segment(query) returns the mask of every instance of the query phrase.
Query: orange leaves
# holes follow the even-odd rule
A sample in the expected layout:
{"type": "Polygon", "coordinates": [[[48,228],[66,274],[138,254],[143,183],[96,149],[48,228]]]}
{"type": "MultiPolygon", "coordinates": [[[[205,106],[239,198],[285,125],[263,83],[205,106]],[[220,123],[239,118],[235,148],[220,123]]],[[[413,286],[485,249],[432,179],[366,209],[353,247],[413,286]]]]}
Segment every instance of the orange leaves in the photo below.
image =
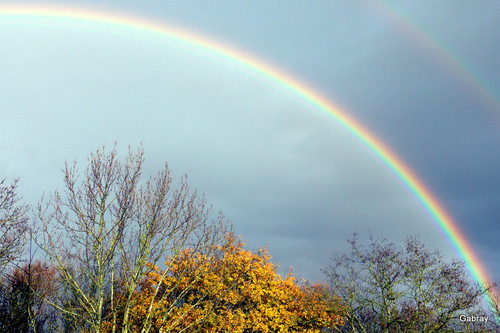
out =
{"type": "Polygon", "coordinates": [[[152,271],[143,279],[140,289],[133,295],[135,304],[131,312],[132,332],[146,325],[147,311],[152,310],[152,332],[187,329],[206,332],[320,332],[324,329],[335,327],[342,323],[337,304],[329,298],[322,284],[308,284],[298,285],[291,272],[284,278],[277,274],[270,256],[265,248],[252,253],[244,248],[245,244],[232,234],[228,234],[223,244],[217,246],[210,256],[187,249],[174,259],[168,259],[165,263],[167,269],[163,271],[151,266],[152,271]]]}

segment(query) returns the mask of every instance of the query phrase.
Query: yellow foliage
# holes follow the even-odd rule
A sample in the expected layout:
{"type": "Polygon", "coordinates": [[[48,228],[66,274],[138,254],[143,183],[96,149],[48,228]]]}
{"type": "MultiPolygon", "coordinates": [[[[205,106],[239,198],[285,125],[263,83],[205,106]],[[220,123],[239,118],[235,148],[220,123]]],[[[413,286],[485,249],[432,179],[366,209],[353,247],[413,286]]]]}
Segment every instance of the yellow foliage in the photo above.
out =
{"type": "Polygon", "coordinates": [[[320,332],[326,328],[334,328],[343,324],[338,303],[330,298],[324,286],[320,284],[306,284],[298,285],[291,271],[284,278],[279,275],[271,261],[271,257],[265,248],[253,253],[244,248],[245,244],[240,239],[229,233],[223,244],[217,247],[216,255],[209,256],[187,249],[175,258],[169,258],[165,263],[168,271],[162,271],[156,267],[143,279],[140,289],[133,296],[134,307],[130,313],[132,331],[139,331],[144,325],[150,306],[152,306],[152,332],[176,332],[190,326],[189,331],[216,332],[320,332]]]}

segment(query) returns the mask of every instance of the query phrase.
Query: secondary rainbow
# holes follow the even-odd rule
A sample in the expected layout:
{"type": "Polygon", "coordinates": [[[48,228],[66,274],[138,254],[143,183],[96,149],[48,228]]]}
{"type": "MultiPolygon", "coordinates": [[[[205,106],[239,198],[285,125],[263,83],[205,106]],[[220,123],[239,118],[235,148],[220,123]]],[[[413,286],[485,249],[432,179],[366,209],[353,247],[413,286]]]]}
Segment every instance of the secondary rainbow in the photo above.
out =
{"type": "Polygon", "coordinates": [[[475,96],[480,103],[490,112],[495,122],[500,122],[500,103],[498,94],[495,89],[470,68],[460,56],[438,38],[430,32],[415,19],[407,13],[393,5],[379,1],[368,2],[372,9],[391,22],[397,31],[401,31],[408,38],[421,49],[432,57],[440,66],[444,70],[467,90],[468,94],[475,96]]]}
{"type": "Polygon", "coordinates": [[[361,144],[365,146],[374,154],[398,177],[432,217],[439,228],[465,262],[474,279],[480,283],[492,282],[485,269],[464,236],[450,216],[435,197],[424,184],[390,149],[368,130],[339,107],[299,80],[271,65],[255,57],[208,38],[184,30],[146,19],[107,12],[91,11],[84,9],[76,9],[46,6],[42,7],[24,6],[0,5],[0,21],[13,23],[17,21],[21,23],[32,21],[73,25],[77,24],[94,28],[101,28],[122,34],[134,34],[142,38],[152,38],[158,41],[173,41],[222,58],[227,61],[264,77],[276,85],[299,96],[312,105],[316,109],[334,121],[342,128],[352,134],[361,144]]]}

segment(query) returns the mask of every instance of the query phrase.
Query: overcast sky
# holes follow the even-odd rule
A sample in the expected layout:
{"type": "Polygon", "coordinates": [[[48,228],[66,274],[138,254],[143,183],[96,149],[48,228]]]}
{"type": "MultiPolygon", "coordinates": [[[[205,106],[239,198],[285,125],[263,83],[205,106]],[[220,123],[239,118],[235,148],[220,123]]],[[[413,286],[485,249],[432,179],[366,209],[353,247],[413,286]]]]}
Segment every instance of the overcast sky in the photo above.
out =
{"type": "MultiPolygon", "coordinates": [[[[143,142],[146,153],[146,173],[154,173],[167,161],[177,178],[187,172],[191,185],[205,194],[216,210],[222,210],[251,249],[266,245],[282,273],[294,265],[296,275],[315,281],[325,278],[320,272],[332,253],[348,251],[346,240],[356,231],[365,239],[369,230],[396,243],[409,234],[418,234],[430,247],[437,248],[452,257],[453,249],[423,207],[375,155],[302,98],[237,65],[207,52],[195,51],[182,44],[81,25],[0,19],[0,177],[20,178],[22,195],[28,203],[35,203],[44,191],[51,192],[62,184],[63,161],[77,159],[83,169],[87,154],[105,143],[110,147],[117,140],[120,151],[143,142]]],[[[142,17],[200,34],[264,60],[310,86],[358,120],[405,161],[448,210],[493,278],[500,283],[500,264],[496,256],[500,234],[500,101],[500,26],[498,1],[394,1],[390,2],[336,1],[122,1],[60,1],[53,4],[142,17]]]]}

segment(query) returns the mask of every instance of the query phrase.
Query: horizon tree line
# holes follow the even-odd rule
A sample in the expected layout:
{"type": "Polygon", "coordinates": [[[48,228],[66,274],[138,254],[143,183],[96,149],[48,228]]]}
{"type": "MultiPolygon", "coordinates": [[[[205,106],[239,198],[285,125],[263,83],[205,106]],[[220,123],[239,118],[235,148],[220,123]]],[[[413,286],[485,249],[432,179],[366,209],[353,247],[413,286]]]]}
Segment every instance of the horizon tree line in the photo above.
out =
{"type": "Polygon", "coordinates": [[[9,184],[5,178],[0,183],[0,331],[11,332],[229,332],[493,332],[498,330],[499,299],[494,284],[481,286],[473,281],[461,261],[446,261],[441,252],[429,250],[416,236],[408,237],[401,247],[371,236],[369,246],[360,245],[356,234],[349,241],[352,253],[333,256],[330,264],[322,270],[328,280],[323,283],[298,282],[292,271],[285,277],[280,276],[266,248],[249,252],[220,211],[215,217],[205,197],[190,189],[185,175],[174,188],[167,162],[155,175],[143,178],[144,148],[130,149],[124,159],[119,159],[115,145],[109,152],[104,146],[89,154],[86,168],[82,172],[76,163],[65,163],[63,170],[64,190],[41,198],[32,215],[17,193],[18,179],[9,184]],[[462,322],[459,316],[481,314],[490,315],[488,322],[462,322]],[[493,294],[490,313],[481,298],[488,293],[493,294]],[[37,249],[44,259],[34,259],[37,249]]]}

